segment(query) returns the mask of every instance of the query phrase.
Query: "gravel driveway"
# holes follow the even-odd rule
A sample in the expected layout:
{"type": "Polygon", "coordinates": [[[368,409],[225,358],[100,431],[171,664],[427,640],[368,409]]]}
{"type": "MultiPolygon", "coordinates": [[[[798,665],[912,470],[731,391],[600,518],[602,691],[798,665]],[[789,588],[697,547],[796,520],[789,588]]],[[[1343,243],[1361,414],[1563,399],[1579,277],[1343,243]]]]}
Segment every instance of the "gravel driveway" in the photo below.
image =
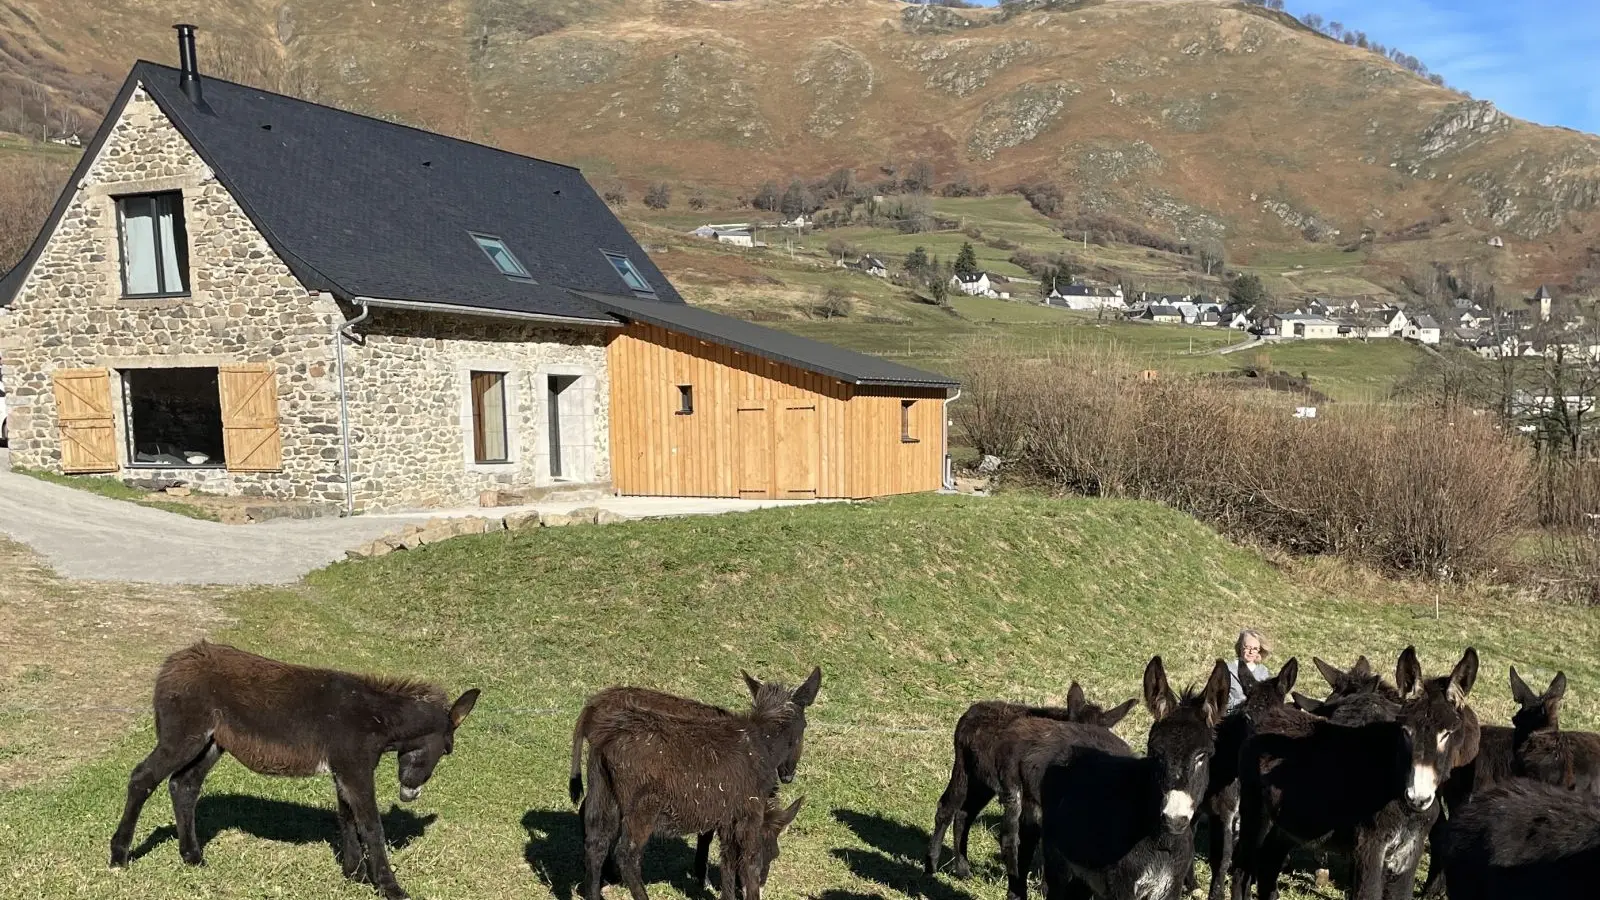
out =
{"type": "Polygon", "coordinates": [[[344,557],[347,550],[426,517],[366,517],[278,521],[242,526],[201,521],[48,483],[10,472],[8,451],[0,450],[0,532],[40,553],[61,576],[74,579],[171,584],[270,584],[295,582],[308,572],[344,557]]]}

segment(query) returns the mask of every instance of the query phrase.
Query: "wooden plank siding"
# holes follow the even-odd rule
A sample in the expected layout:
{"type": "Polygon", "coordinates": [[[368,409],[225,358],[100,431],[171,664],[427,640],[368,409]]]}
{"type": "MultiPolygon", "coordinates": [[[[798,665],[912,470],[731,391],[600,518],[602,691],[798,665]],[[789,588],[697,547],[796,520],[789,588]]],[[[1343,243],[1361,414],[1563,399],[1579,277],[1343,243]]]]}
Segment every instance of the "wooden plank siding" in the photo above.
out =
{"type": "Polygon", "coordinates": [[[607,350],[612,398],[611,444],[614,486],[621,494],[651,496],[860,498],[939,489],[945,452],[943,389],[863,388],[782,363],[644,323],[631,323],[611,340],[607,350]],[[914,442],[901,441],[901,401],[915,400],[910,416],[914,442]],[[692,387],[693,413],[680,415],[680,384],[692,387]]]}

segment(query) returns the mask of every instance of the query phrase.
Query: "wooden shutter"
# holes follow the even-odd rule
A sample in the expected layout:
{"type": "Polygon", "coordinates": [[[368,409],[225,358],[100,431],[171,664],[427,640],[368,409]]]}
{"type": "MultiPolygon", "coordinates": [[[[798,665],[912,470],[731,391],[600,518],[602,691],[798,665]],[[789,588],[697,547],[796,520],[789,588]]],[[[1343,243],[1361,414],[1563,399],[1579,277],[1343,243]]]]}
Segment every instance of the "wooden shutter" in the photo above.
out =
{"type": "Polygon", "coordinates": [[[61,462],[63,473],[95,473],[116,472],[119,467],[109,383],[109,370],[102,368],[56,370],[53,376],[53,390],[56,402],[61,441],[61,462]]]}
{"type": "Polygon", "coordinates": [[[272,365],[221,365],[218,370],[225,459],[228,471],[245,472],[267,472],[280,471],[282,467],[281,435],[278,417],[278,402],[275,373],[272,365]]]}

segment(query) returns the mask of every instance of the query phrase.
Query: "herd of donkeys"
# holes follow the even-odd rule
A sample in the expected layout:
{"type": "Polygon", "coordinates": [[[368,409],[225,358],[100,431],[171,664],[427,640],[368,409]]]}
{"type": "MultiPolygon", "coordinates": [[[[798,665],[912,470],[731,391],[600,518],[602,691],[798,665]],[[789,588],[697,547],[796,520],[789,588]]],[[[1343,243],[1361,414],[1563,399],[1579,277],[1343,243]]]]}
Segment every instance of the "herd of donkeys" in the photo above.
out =
{"type": "MultiPolygon", "coordinates": [[[[1349,856],[1348,895],[1359,900],[1411,898],[1423,852],[1431,856],[1424,896],[1444,890],[1451,900],[1600,897],[1600,735],[1560,730],[1564,675],[1537,694],[1510,670],[1511,692],[1519,707],[1510,726],[1481,725],[1468,700],[1478,672],[1478,654],[1469,647],[1448,675],[1425,679],[1414,647],[1401,652],[1390,684],[1362,656],[1347,672],[1315,659],[1332,692],[1321,702],[1295,692],[1297,660],[1264,680],[1217,659],[1203,687],[1174,692],[1158,655],[1144,669],[1143,700],[1153,720],[1142,757],[1112,731],[1138,700],[1107,709],[1088,701],[1075,681],[1062,708],[987,701],[972,704],[956,725],[951,779],[939,801],[925,867],[939,872],[945,834],[953,828],[953,875],[968,876],[967,841],[974,819],[997,797],[1004,808],[1000,837],[1010,900],[1025,900],[1037,857],[1048,899],[1175,900],[1193,890],[1196,834],[1205,836],[1213,899],[1277,898],[1280,871],[1295,848],[1313,844],[1349,856]],[[1228,709],[1231,677],[1238,678],[1245,700],[1228,709]]],[[[479,698],[475,689],[452,701],[435,685],[292,665],[203,641],[169,656],[157,677],[154,700],[158,744],[130,775],[125,811],[111,842],[111,865],[126,866],[140,809],[158,784],[169,781],[181,858],[191,865],[203,862],[193,816],[203,780],[224,752],[262,775],[331,775],[336,789],[339,859],[346,878],[373,884],[385,898],[405,898],[388,861],[375,791],[375,769],[384,754],[397,753],[401,800],[415,800],[479,698]]],[[[640,866],[643,846],[657,834],[697,834],[696,876],[704,886],[712,838],[720,845],[722,897],[758,900],[782,834],[804,802],[781,803],[779,786],[793,781],[803,747],[807,711],[822,686],[819,668],[796,688],[744,676],[752,706],[742,713],[643,688],[613,687],[589,697],[573,730],[568,790],[581,809],[586,900],[599,900],[608,869],[640,900],[648,900],[640,866]]]]}

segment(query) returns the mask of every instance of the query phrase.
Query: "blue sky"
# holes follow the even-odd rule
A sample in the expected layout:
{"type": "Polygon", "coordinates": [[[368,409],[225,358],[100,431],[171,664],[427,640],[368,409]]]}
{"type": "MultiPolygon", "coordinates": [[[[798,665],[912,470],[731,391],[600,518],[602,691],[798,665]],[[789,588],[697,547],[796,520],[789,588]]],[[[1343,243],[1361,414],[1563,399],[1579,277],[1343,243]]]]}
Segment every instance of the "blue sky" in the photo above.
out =
{"type": "Polygon", "coordinates": [[[1413,55],[1456,87],[1493,102],[1507,113],[1543,124],[1559,125],[1600,134],[1600,25],[1600,0],[1313,0],[1288,0],[1287,10],[1298,15],[1311,12],[1368,34],[1369,38],[1413,55]]]}

